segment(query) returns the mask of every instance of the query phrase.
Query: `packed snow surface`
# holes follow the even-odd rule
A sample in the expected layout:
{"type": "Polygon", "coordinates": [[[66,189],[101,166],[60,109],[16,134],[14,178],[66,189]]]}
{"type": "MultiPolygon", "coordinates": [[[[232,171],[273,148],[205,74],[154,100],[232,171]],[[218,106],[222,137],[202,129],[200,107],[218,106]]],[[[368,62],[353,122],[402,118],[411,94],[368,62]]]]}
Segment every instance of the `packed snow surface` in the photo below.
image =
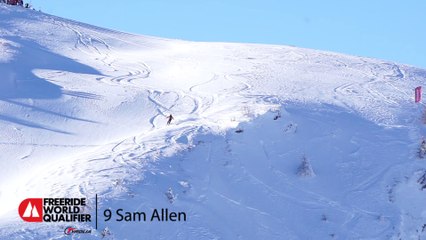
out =
{"type": "Polygon", "coordinates": [[[134,35],[108,30],[25,9],[0,5],[0,239],[68,239],[63,230],[70,224],[24,223],[17,214],[18,205],[24,199],[34,197],[85,197],[90,201],[89,213],[93,214],[95,195],[99,197],[100,216],[97,231],[93,223],[76,224],[79,228],[93,229],[91,234],[73,236],[82,239],[415,239],[426,238],[426,199],[425,160],[419,159],[417,153],[424,131],[423,105],[414,103],[413,89],[426,81],[426,70],[385,61],[286,46],[193,42],[134,35]],[[186,222],[130,222],[103,221],[102,210],[119,208],[129,211],[145,211],[164,208],[187,214],[186,222]],[[170,125],[166,124],[169,113],[175,118],[170,125]]]}

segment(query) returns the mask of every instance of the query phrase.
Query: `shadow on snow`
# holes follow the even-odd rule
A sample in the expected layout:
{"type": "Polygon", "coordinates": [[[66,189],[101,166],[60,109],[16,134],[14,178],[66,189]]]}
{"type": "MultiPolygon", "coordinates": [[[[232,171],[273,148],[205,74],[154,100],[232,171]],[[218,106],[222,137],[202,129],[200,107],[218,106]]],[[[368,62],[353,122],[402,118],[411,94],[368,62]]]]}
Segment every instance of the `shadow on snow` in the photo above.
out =
{"type": "MultiPolygon", "coordinates": [[[[52,52],[35,42],[18,37],[14,37],[9,36],[3,38],[19,44],[18,48],[14,46],[8,46],[14,53],[13,60],[5,63],[0,63],[0,101],[6,102],[11,104],[49,114],[74,120],[92,123],[96,123],[95,121],[84,119],[26,104],[19,101],[21,99],[57,99],[65,95],[82,98],[93,99],[100,99],[100,96],[90,93],[64,90],[61,86],[33,74],[34,69],[48,69],[85,74],[92,74],[101,75],[100,72],[89,66],[79,63],[74,60],[52,52]]],[[[24,119],[20,119],[14,116],[7,116],[0,113],[0,120],[9,122],[33,128],[37,128],[64,134],[71,134],[71,133],[50,127],[24,119]]]]}

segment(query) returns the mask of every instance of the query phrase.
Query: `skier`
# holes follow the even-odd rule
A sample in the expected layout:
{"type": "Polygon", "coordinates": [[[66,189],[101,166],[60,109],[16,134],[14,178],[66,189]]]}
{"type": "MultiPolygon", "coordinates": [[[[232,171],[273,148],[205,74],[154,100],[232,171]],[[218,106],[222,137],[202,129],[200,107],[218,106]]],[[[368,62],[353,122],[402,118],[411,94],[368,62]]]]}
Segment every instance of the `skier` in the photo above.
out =
{"type": "Polygon", "coordinates": [[[171,114],[166,118],[168,119],[167,124],[168,125],[170,125],[172,120],[175,118],[171,115],[173,114],[171,114]]]}

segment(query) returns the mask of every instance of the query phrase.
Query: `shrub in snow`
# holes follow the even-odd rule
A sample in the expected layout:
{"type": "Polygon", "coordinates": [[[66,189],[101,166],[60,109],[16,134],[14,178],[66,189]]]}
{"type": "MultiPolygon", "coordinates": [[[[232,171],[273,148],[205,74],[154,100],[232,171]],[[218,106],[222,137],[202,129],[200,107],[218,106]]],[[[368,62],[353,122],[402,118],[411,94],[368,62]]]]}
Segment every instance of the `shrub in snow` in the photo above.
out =
{"type": "Polygon", "coordinates": [[[418,180],[417,182],[421,185],[421,188],[419,189],[424,190],[426,187],[426,171],[425,171],[418,180]]]}
{"type": "Polygon", "coordinates": [[[113,187],[113,190],[116,192],[126,192],[128,191],[125,185],[125,181],[122,179],[115,179],[115,181],[114,179],[112,183],[113,187]]]}
{"type": "Polygon", "coordinates": [[[418,153],[420,158],[424,158],[426,154],[426,140],[423,140],[419,148],[419,149],[418,153]]]}
{"type": "Polygon", "coordinates": [[[106,227],[102,230],[101,234],[102,238],[104,238],[112,235],[111,234],[111,233],[108,227],[106,227]]]}
{"type": "Polygon", "coordinates": [[[250,107],[246,106],[244,107],[243,108],[243,116],[250,119],[254,117],[255,115],[253,111],[252,111],[250,107]]]}
{"type": "Polygon", "coordinates": [[[285,133],[296,133],[297,129],[297,125],[292,123],[288,124],[284,130],[285,133]]]}
{"type": "Polygon", "coordinates": [[[167,192],[165,194],[167,198],[170,203],[173,203],[176,198],[176,197],[173,192],[172,188],[169,188],[167,192]]]}
{"type": "Polygon", "coordinates": [[[278,111],[277,115],[274,116],[273,120],[279,120],[277,119],[281,118],[281,113],[282,112],[278,111]]]}
{"type": "Polygon", "coordinates": [[[301,165],[299,166],[297,174],[300,176],[305,177],[311,177],[315,176],[315,174],[310,163],[306,157],[307,156],[303,156],[301,165]]]}
{"type": "Polygon", "coordinates": [[[391,203],[395,202],[395,193],[394,195],[395,189],[399,183],[399,181],[395,181],[394,179],[394,182],[390,185],[387,186],[388,199],[391,203]]]}

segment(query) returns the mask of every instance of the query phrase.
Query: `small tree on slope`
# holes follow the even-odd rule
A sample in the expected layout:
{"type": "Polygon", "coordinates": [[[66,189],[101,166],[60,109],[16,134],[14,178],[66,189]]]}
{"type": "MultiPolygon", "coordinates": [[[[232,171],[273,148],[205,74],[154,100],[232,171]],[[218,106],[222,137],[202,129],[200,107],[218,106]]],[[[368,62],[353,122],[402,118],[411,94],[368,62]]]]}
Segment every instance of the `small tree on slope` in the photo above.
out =
{"type": "Polygon", "coordinates": [[[312,166],[309,161],[306,157],[307,156],[303,156],[301,165],[300,165],[298,169],[297,174],[302,177],[314,177],[315,175],[314,171],[313,170],[312,166]]]}
{"type": "Polygon", "coordinates": [[[420,158],[424,158],[426,154],[426,140],[423,140],[421,144],[420,145],[418,152],[419,159],[420,158]]]}

